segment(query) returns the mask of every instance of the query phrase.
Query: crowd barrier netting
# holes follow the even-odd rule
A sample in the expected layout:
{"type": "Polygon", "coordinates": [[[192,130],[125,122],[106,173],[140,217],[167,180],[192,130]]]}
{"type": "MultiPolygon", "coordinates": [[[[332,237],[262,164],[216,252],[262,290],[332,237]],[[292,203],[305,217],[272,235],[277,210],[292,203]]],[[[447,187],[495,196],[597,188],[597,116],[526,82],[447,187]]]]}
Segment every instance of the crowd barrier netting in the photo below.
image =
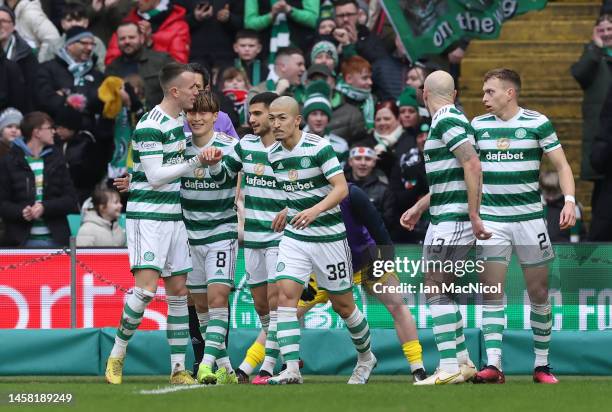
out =
{"type": "MultiPolygon", "coordinates": [[[[69,250],[0,249],[0,328],[10,329],[71,328],[71,281],[72,265],[69,250]]],[[[550,264],[549,282],[555,330],[602,330],[612,328],[612,244],[565,244],[555,246],[556,259],[550,264]]],[[[126,294],[133,288],[133,277],[129,270],[127,249],[77,249],[75,267],[76,328],[100,328],[117,326],[126,294]]],[[[506,286],[507,328],[512,329],[529,329],[529,303],[520,266],[514,257],[509,267],[506,286]]],[[[241,249],[236,266],[236,289],[231,298],[231,327],[236,328],[259,328],[260,324],[252,303],[244,272],[244,255],[241,249]]],[[[357,302],[361,306],[373,328],[393,328],[393,322],[387,310],[374,298],[366,294],[360,286],[353,289],[357,302]]],[[[314,329],[343,328],[343,323],[328,303],[317,306],[306,315],[305,327],[314,329]]],[[[157,297],[147,308],[141,329],[165,329],[166,304],[163,284],[160,280],[157,297]]],[[[419,328],[431,328],[431,321],[423,293],[407,294],[406,301],[416,319],[419,328]]],[[[467,327],[478,328],[481,324],[481,309],[478,295],[471,295],[461,308],[467,327]]],[[[396,248],[396,256],[400,259],[419,260],[421,256],[422,247],[417,245],[403,245],[396,248]]],[[[400,270],[398,274],[402,283],[418,286],[423,282],[422,272],[414,275],[400,270]]],[[[475,282],[475,277],[465,276],[461,282],[475,282]]]]}

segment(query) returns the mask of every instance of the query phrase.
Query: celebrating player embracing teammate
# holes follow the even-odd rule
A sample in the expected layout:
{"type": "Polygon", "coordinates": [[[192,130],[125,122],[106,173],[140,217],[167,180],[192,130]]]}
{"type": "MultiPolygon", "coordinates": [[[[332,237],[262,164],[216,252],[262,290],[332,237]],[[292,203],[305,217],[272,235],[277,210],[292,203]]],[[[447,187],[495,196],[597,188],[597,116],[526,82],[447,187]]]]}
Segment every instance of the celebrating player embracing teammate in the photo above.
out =
{"type": "MultiPolygon", "coordinates": [[[[164,278],[168,304],[167,335],[171,350],[171,384],[195,384],[185,367],[185,352],[188,341],[187,300],[188,288],[195,302],[202,333],[207,337],[204,357],[197,374],[200,383],[245,383],[253,369],[244,361],[236,376],[227,355],[225,342],[228,325],[228,299],[233,283],[237,250],[236,213],[233,207],[239,171],[245,174],[245,252],[249,284],[266,337],[264,365],[254,383],[295,384],[304,382],[299,370],[300,330],[297,314],[298,301],[313,272],[318,288],[328,293],[334,310],[344,319],[357,352],[357,363],[348,384],[366,384],[377,361],[371,350],[368,321],[354,303],[351,254],[339,205],[348,192],[342,169],[328,140],[300,130],[299,106],[293,98],[264,93],[252,99],[249,117],[257,135],[248,135],[239,141],[211,130],[219,105],[210,94],[198,94],[194,73],[185,65],[169,64],[159,73],[165,99],[139,121],[132,142],[134,164],[127,213],[128,250],[136,287],[127,299],[106,370],[107,382],[120,384],[127,344],[142,319],[147,304],[153,299],[159,277],[164,278]],[[272,376],[279,351],[287,366],[278,376],[272,376]],[[187,112],[193,138],[185,138],[183,111],[187,112]]],[[[485,75],[483,102],[489,114],[478,116],[471,122],[454,106],[455,86],[449,74],[438,70],[426,78],[422,99],[432,115],[432,125],[423,151],[431,192],[403,214],[401,224],[410,230],[429,207],[431,219],[423,251],[426,260],[464,260],[472,246],[478,245],[478,257],[486,262],[480,280],[486,285],[504,284],[513,247],[522,265],[531,305],[531,322],[535,345],[534,382],[557,383],[548,363],[552,318],[547,286],[548,262],[555,258],[543,218],[538,181],[541,156],[545,153],[558,172],[566,202],[558,223],[563,230],[575,224],[574,183],[572,173],[550,121],[542,114],[519,107],[520,75],[509,69],[495,69],[485,75]]],[[[416,380],[417,385],[453,384],[473,380],[478,383],[503,383],[502,360],[502,337],[505,324],[503,292],[483,296],[483,330],[488,364],[478,373],[468,355],[463,332],[463,320],[456,301],[443,293],[427,293],[441,363],[430,378],[416,380]]],[[[453,282],[454,274],[427,271],[425,281],[430,291],[453,282]]],[[[250,348],[263,358],[263,344],[250,348]]]]}

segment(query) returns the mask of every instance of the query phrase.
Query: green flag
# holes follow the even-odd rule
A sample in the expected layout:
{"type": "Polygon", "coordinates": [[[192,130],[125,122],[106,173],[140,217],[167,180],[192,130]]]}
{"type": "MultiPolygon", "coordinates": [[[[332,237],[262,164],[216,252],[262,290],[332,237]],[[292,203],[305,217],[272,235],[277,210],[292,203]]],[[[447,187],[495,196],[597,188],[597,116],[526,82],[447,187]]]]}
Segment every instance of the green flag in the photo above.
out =
{"type": "Polygon", "coordinates": [[[539,10],[545,7],[547,0],[380,0],[396,32],[400,37],[410,59],[414,61],[427,54],[439,54],[461,39],[466,38],[493,39],[498,37],[503,22],[515,16],[534,10],[539,10]]]}
{"type": "Polygon", "coordinates": [[[126,108],[124,106],[115,120],[114,135],[114,151],[113,156],[108,165],[108,178],[115,178],[124,175],[128,170],[128,157],[129,148],[132,129],[130,125],[129,116],[126,108]]]}

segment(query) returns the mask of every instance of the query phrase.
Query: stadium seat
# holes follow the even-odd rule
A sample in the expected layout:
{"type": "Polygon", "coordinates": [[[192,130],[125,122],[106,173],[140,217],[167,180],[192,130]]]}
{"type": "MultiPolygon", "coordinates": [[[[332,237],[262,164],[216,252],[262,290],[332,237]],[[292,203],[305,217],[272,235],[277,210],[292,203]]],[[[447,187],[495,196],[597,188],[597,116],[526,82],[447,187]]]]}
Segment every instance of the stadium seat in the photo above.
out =
{"type": "Polygon", "coordinates": [[[76,236],[80,227],[81,223],[81,215],[79,214],[68,214],[67,216],[67,220],[69,225],[71,236],[76,236]]]}

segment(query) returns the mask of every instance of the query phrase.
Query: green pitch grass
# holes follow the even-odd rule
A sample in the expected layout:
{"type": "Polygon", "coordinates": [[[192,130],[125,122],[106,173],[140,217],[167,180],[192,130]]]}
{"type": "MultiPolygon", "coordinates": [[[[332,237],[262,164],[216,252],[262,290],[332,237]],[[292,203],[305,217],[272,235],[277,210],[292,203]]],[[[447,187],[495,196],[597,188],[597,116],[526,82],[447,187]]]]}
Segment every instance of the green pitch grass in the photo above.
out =
{"type": "Polygon", "coordinates": [[[466,384],[451,386],[425,387],[414,387],[408,377],[386,376],[374,376],[366,386],[350,386],[345,384],[347,377],[307,376],[303,385],[261,387],[252,385],[203,387],[162,394],[151,393],[170,389],[166,377],[126,377],[121,386],[111,386],[105,383],[103,377],[0,377],[0,410],[42,410],[34,405],[18,405],[8,403],[9,393],[71,393],[74,399],[70,405],[43,405],[45,409],[72,411],[113,412],[123,411],[140,412],[208,411],[213,412],[291,412],[300,411],[319,412],[328,411],[341,412],[364,411],[372,412],[385,411],[433,411],[438,412],[473,411],[510,411],[514,412],[533,411],[584,411],[609,410],[612,406],[609,396],[612,391],[612,377],[560,377],[561,383],[557,385],[534,385],[529,377],[508,377],[506,385],[480,385],[466,384]]]}

